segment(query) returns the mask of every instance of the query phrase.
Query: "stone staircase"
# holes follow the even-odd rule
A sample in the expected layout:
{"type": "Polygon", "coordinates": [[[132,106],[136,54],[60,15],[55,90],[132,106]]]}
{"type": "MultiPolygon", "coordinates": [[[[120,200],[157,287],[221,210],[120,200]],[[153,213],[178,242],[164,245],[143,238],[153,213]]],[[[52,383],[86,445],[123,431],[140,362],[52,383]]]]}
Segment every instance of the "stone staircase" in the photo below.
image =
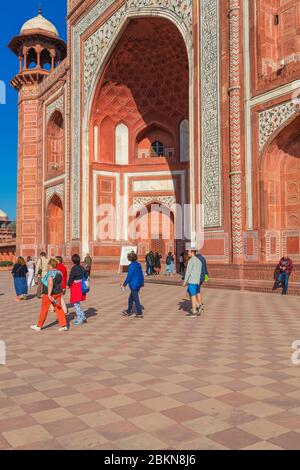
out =
{"type": "MultiPolygon", "coordinates": [[[[279,289],[275,292],[272,290],[274,282],[272,279],[270,281],[264,280],[257,280],[235,279],[222,279],[210,278],[210,280],[204,284],[205,288],[217,289],[247,291],[266,293],[277,294],[281,294],[281,289],[279,289]]],[[[146,283],[171,285],[178,286],[182,286],[182,280],[180,276],[176,274],[173,278],[168,278],[162,275],[163,276],[155,276],[146,278],[146,283]]],[[[300,295],[300,283],[296,282],[290,282],[289,295],[300,295]]]]}
{"type": "MultiPolygon", "coordinates": [[[[274,265],[243,265],[245,266],[209,264],[210,280],[205,284],[205,288],[259,292],[266,293],[281,294],[281,288],[274,292],[272,290],[274,282],[274,265]]],[[[99,263],[95,263],[93,267],[93,275],[96,277],[113,276],[117,277],[118,267],[117,258],[106,258],[99,263]]],[[[171,278],[164,276],[164,269],[162,269],[162,274],[157,276],[146,277],[146,283],[173,285],[182,286],[182,280],[180,275],[176,274],[171,278]]],[[[300,295],[300,265],[294,265],[294,269],[290,282],[289,295],[300,295]]]]}

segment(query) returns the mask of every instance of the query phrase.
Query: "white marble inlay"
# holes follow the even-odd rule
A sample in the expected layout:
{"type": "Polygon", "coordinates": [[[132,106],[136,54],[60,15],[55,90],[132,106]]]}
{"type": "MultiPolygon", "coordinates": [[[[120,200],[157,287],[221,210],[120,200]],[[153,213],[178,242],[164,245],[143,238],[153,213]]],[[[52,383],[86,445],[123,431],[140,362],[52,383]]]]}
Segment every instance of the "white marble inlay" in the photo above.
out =
{"type": "Polygon", "coordinates": [[[189,126],[189,121],[187,120],[183,120],[180,125],[180,161],[183,162],[187,162],[189,161],[190,153],[190,146],[189,141],[190,143],[189,126]]]}
{"type": "Polygon", "coordinates": [[[98,125],[95,125],[94,128],[94,161],[97,162],[99,161],[99,130],[98,125]]]}
{"type": "Polygon", "coordinates": [[[175,191],[176,187],[176,181],[174,180],[147,180],[145,181],[134,181],[133,184],[133,191],[136,192],[141,192],[162,191],[175,191]]]}
{"type": "Polygon", "coordinates": [[[219,0],[201,0],[201,73],[202,127],[202,162],[204,211],[205,227],[218,227],[222,224],[221,203],[221,156],[220,133],[220,70],[219,62],[220,58],[219,41],[220,20],[219,17],[219,0]]]}
{"type": "Polygon", "coordinates": [[[116,127],[115,134],[115,138],[116,140],[115,145],[116,153],[115,158],[116,164],[123,165],[128,165],[129,161],[129,133],[128,128],[125,124],[121,123],[116,127]]]}

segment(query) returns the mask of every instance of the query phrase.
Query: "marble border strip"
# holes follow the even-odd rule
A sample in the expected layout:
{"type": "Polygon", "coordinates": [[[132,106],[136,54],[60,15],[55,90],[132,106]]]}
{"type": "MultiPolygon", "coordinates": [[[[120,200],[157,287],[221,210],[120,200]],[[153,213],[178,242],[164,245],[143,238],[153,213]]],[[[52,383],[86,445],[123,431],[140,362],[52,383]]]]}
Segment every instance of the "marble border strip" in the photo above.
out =
{"type": "Polygon", "coordinates": [[[220,68],[219,59],[220,55],[219,34],[220,25],[219,10],[219,0],[201,0],[201,7],[201,88],[202,117],[201,121],[202,143],[202,174],[204,213],[204,220],[205,228],[212,228],[221,226],[222,222],[221,199],[221,156],[220,133],[220,68]]]}

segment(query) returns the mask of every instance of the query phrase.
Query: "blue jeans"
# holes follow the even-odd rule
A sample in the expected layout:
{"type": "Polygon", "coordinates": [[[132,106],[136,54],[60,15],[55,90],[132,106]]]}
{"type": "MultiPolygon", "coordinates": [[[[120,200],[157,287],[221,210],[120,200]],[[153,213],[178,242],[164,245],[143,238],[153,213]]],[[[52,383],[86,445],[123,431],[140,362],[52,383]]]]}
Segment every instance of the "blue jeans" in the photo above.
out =
{"type": "Polygon", "coordinates": [[[86,320],[85,313],[82,311],[80,303],[75,303],[74,305],[76,313],[77,319],[78,321],[82,323],[86,320]]]}
{"type": "Polygon", "coordinates": [[[278,281],[282,283],[283,285],[283,289],[284,293],[286,293],[288,292],[289,278],[289,274],[285,273],[287,272],[282,272],[279,276],[278,281]]]}
{"type": "Polygon", "coordinates": [[[154,269],[153,265],[147,262],[146,265],[146,274],[148,275],[152,275],[154,271],[154,269]]]}
{"type": "Polygon", "coordinates": [[[139,290],[131,290],[131,292],[128,301],[128,313],[131,314],[132,312],[134,302],[135,303],[137,312],[137,315],[142,315],[142,307],[139,298],[139,290]]]}

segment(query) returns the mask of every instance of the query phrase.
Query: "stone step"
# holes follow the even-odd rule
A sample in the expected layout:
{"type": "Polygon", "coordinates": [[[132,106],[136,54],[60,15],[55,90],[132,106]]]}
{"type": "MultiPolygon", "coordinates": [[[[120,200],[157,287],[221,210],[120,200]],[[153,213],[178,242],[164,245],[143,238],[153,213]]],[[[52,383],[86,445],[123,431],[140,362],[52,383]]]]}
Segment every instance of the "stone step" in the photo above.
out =
{"type": "MultiPolygon", "coordinates": [[[[272,279],[270,281],[262,280],[229,279],[228,279],[211,279],[203,285],[206,288],[218,289],[231,290],[243,290],[247,291],[268,293],[277,294],[281,294],[281,289],[279,289],[275,292],[272,290],[274,282],[272,279]]],[[[182,279],[177,275],[171,278],[168,278],[164,276],[155,276],[146,278],[146,283],[160,284],[182,286],[182,279]]],[[[295,282],[290,282],[289,295],[300,295],[300,284],[295,282]]]]}

